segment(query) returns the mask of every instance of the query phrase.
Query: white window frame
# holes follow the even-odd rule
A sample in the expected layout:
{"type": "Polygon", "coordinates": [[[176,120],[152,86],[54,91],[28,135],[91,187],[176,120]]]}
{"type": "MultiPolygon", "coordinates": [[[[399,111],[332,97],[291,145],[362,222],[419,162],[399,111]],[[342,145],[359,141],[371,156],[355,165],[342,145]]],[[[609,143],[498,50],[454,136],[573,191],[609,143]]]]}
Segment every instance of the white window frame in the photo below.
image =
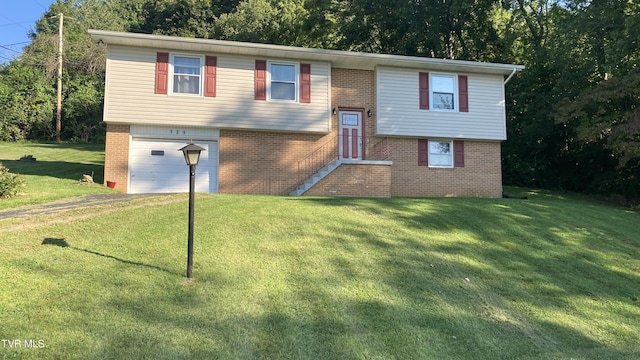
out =
{"type": "Polygon", "coordinates": [[[182,96],[186,96],[199,97],[203,96],[204,76],[205,69],[204,68],[204,56],[200,55],[191,54],[171,53],[170,56],[170,63],[169,84],[168,84],[171,95],[182,96]],[[193,93],[174,92],[174,82],[175,70],[174,66],[176,57],[199,59],[200,65],[199,81],[198,84],[199,90],[197,94],[193,93]]]}
{"type": "Polygon", "coordinates": [[[438,73],[429,73],[429,96],[430,110],[436,111],[451,112],[459,112],[459,98],[458,79],[456,74],[438,73]],[[434,98],[435,89],[434,82],[434,77],[447,78],[452,79],[453,85],[453,108],[451,109],[436,108],[435,105],[436,102],[434,98]]]}
{"type": "Polygon", "coordinates": [[[453,140],[428,140],[428,167],[435,168],[454,168],[454,147],[453,140]],[[431,153],[431,143],[445,143],[449,144],[449,164],[436,164],[432,163],[435,156],[441,156],[444,154],[431,153]]]}
{"type": "MultiPolygon", "coordinates": [[[[299,63],[292,62],[278,61],[267,61],[267,97],[268,101],[281,102],[286,102],[295,103],[299,102],[300,75],[300,67],[299,63]],[[276,99],[272,98],[272,89],[271,66],[274,65],[294,66],[294,99],[276,99]]],[[[285,83],[280,81],[278,82],[285,83]]]]}

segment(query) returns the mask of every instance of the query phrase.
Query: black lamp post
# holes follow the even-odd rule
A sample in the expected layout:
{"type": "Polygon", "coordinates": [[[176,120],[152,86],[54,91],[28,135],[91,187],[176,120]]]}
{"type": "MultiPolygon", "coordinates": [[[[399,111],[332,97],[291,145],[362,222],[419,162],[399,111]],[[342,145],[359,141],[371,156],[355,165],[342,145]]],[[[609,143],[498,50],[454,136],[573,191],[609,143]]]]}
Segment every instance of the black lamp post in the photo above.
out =
{"type": "Polygon", "coordinates": [[[186,163],[190,168],[189,204],[188,246],[187,263],[187,278],[192,278],[193,260],[193,239],[194,217],[194,202],[195,180],[195,170],[198,163],[201,151],[205,150],[205,149],[192,143],[178,150],[183,152],[186,163]]]}

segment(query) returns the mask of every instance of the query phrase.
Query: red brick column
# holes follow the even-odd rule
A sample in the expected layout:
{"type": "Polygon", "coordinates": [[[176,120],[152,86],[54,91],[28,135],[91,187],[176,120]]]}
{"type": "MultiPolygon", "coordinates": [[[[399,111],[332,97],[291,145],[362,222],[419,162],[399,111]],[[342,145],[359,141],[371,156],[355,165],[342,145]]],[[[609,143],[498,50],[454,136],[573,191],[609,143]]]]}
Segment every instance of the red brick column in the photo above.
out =
{"type": "Polygon", "coordinates": [[[126,192],[128,188],[128,164],[130,136],[130,125],[107,124],[105,151],[104,180],[105,187],[108,181],[116,182],[116,189],[121,191],[126,192]]]}

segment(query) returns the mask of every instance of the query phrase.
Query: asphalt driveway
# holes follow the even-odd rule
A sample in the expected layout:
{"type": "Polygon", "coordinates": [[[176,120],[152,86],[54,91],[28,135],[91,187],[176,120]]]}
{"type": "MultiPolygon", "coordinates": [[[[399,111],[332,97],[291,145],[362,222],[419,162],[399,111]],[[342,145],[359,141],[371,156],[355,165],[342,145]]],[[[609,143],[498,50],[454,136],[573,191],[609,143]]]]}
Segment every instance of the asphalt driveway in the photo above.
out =
{"type": "Polygon", "coordinates": [[[0,220],[15,218],[27,218],[40,215],[56,215],[68,211],[79,209],[84,209],[104,205],[130,202],[139,199],[162,196],[158,194],[94,194],[60,200],[45,204],[24,206],[22,207],[4,210],[0,210],[0,220]]]}

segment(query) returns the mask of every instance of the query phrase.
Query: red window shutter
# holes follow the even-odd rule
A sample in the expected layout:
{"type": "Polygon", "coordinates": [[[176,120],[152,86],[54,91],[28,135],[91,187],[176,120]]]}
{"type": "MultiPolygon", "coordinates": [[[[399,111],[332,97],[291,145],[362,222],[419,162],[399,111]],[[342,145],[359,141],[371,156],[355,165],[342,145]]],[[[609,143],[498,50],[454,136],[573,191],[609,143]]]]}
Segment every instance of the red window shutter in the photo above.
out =
{"type": "Polygon", "coordinates": [[[460,75],[458,78],[459,105],[459,112],[469,112],[468,99],[468,77],[460,75]]]}
{"type": "Polygon", "coordinates": [[[217,57],[213,56],[205,56],[205,76],[204,97],[216,97],[216,87],[217,65],[217,57]]]}
{"type": "Polygon", "coordinates": [[[266,76],[266,60],[255,60],[255,71],[254,75],[255,85],[255,100],[266,100],[267,79],[266,76]]]}
{"type": "Polygon", "coordinates": [[[311,103],[311,64],[300,64],[300,103],[311,103]]]}
{"type": "Polygon", "coordinates": [[[418,165],[421,166],[428,166],[428,152],[429,154],[428,140],[426,139],[418,139],[418,165]]]}
{"type": "Polygon", "coordinates": [[[168,94],[168,85],[169,63],[169,53],[161,53],[157,53],[156,68],[155,91],[156,94],[168,94]]]}
{"type": "Polygon", "coordinates": [[[429,73],[425,72],[419,72],[419,109],[429,110],[430,105],[429,100],[429,73]]]}
{"type": "Polygon", "coordinates": [[[464,141],[459,140],[455,140],[453,141],[454,149],[454,167],[464,167],[464,141]]]}

